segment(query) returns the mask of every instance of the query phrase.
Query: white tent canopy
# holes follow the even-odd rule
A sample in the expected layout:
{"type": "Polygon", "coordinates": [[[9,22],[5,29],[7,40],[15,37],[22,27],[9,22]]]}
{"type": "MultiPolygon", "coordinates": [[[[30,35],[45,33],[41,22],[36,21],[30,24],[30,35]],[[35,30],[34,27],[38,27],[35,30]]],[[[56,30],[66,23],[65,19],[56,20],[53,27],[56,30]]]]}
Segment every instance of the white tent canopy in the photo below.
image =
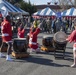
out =
{"type": "Polygon", "coordinates": [[[1,9],[8,12],[8,13],[15,14],[23,14],[28,15],[29,13],[22,10],[23,9],[17,8],[5,0],[0,0],[0,9],[1,9]]]}
{"type": "Polygon", "coordinates": [[[76,8],[73,7],[69,9],[62,12],[61,15],[64,16],[76,16],[76,8]]]}
{"type": "Polygon", "coordinates": [[[56,13],[48,7],[46,8],[45,8],[41,10],[34,13],[33,16],[56,16],[56,13]]]}

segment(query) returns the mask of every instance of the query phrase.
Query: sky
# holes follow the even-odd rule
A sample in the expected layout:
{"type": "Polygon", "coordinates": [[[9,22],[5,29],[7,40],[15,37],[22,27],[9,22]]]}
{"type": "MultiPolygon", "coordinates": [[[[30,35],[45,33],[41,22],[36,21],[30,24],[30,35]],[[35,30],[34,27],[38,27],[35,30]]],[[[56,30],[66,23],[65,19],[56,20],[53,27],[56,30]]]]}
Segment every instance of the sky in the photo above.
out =
{"type": "MultiPolygon", "coordinates": [[[[47,4],[47,2],[51,2],[51,4],[54,4],[54,2],[58,2],[58,0],[30,0],[31,4],[38,5],[47,4]]],[[[29,0],[25,0],[23,1],[29,2],[29,0]]],[[[73,1],[75,0],[71,0],[73,1]]]]}
{"type": "MultiPolygon", "coordinates": [[[[43,4],[47,4],[47,2],[51,2],[51,4],[55,4],[53,3],[58,0],[31,0],[29,1],[33,4],[38,5],[43,4]]],[[[25,0],[23,0],[27,2],[30,0],[25,0]]]]}

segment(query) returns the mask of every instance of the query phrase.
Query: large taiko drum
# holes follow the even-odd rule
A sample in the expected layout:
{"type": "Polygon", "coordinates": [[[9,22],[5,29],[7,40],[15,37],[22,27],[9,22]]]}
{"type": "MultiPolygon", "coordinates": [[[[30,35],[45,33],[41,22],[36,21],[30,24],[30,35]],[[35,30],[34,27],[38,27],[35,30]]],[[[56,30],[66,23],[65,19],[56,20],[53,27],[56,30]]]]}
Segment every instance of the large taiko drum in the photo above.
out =
{"type": "Polygon", "coordinates": [[[65,49],[66,47],[67,41],[66,40],[67,36],[65,32],[60,31],[55,33],[53,38],[54,42],[54,47],[57,49],[65,49]]]}
{"type": "Polygon", "coordinates": [[[53,47],[53,37],[49,35],[45,36],[44,36],[42,40],[42,45],[46,47],[53,47]]]}
{"type": "Polygon", "coordinates": [[[27,53],[27,42],[26,38],[14,38],[13,41],[13,50],[15,53],[19,53],[23,52],[27,53]]]}

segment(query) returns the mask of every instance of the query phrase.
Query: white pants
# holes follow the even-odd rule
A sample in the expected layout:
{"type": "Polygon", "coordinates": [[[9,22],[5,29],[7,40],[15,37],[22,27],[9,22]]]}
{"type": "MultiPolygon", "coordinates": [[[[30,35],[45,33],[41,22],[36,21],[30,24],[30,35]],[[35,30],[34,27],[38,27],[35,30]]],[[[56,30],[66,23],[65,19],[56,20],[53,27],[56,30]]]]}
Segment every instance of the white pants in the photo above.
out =
{"type": "Polygon", "coordinates": [[[76,47],[73,47],[73,50],[76,51],[76,47]]]}
{"type": "MultiPolygon", "coordinates": [[[[73,50],[76,51],[76,47],[73,47],[73,50]]],[[[76,43],[73,44],[76,45],[76,43]]]]}

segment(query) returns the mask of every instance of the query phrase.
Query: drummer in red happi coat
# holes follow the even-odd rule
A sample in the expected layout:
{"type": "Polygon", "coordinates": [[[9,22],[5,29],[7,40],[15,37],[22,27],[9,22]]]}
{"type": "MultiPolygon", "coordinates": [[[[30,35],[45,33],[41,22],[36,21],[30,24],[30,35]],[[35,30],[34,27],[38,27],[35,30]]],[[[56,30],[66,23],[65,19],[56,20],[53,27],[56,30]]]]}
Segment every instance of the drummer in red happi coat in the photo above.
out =
{"type": "Polygon", "coordinates": [[[36,29],[35,27],[34,29],[34,26],[31,27],[29,35],[29,44],[30,52],[36,51],[34,52],[39,52],[39,44],[37,42],[38,37],[37,39],[37,37],[40,32],[40,28],[42,24],[41,22],[36,29]]]}
{"type": "Polygon", "coordinates": [[[73,42],[74,42],[73,47],[73,53],[74,61],[72,65],[70,66],[72,67],[76,67],[76,18],[74,21],[74,26],[75,30],[70,34],[66,40],[70,42],[70,43],[73,42]]]}

